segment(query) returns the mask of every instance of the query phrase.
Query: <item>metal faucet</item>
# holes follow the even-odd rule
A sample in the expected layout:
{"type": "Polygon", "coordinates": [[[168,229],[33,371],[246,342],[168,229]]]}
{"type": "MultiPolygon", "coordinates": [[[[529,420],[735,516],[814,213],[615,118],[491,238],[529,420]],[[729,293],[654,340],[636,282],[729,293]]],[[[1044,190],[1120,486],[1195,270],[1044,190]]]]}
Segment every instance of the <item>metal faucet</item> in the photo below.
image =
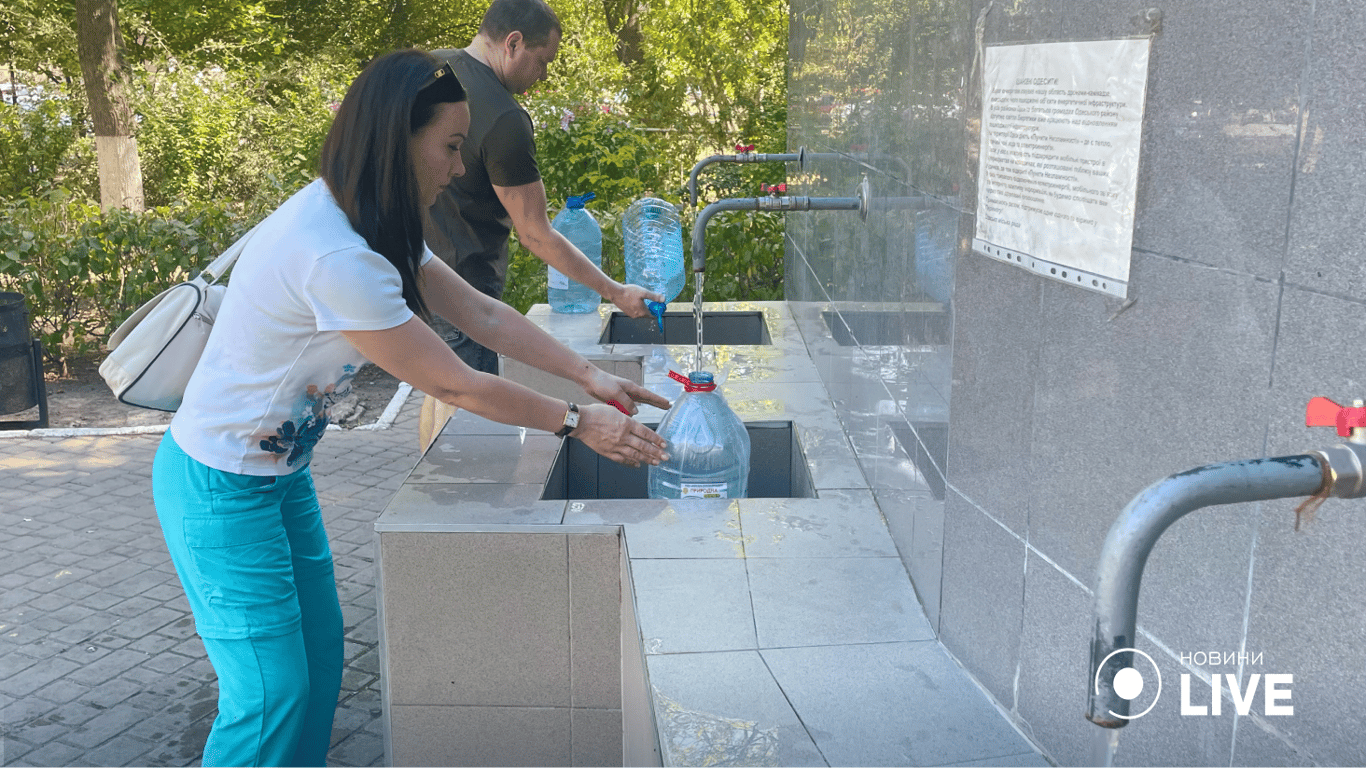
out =
{"type": "Polygon", "coordinates": [[[1349,409],[1320,396],[1307,403],[1306,426],[1334,426],[1346,442],[1303,454],[1207,465],[1172,475],[1142,490],[1123,510],[1110,529],[1099,557],[1094,598],[1094,619],[1086,718],[1102,728],[1121,728],[1131,719],[1128,699],[1115,692],[1114,675],[1129,666],[1135,645],[1137,601],[1143,568],[1156,541],[1172,523],[1191,511],[1207,506],[1293,497],[1325,497],[1360,498],[1366,495],[1366,403],[1357,399],[1349,409]]]}

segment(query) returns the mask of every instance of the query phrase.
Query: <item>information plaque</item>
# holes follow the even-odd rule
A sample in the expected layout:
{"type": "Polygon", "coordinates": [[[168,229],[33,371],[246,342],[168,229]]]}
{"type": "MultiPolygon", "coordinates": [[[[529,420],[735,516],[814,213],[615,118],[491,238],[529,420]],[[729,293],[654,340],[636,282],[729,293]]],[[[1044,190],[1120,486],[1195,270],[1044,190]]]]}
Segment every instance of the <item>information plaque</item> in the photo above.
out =
{"type": "Polygon", "coordinates": [[[973,248],[978,252],[1058,280],[1119,297],[1127,297],[1135,207],[1135,199],[1150,45],[1150,38],[990,46],[985,49],[977,211],[973,248]]]}

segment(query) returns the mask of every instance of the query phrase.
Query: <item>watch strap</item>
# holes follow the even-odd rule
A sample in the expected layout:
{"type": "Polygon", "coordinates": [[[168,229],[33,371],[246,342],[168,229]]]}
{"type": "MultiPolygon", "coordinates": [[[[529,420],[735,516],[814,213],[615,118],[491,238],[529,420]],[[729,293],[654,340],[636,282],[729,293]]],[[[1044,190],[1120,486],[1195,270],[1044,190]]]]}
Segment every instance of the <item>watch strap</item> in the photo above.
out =
{"type": "Polygon", "coordinates": [[[556,437],[563,438],[569,435],[578,425],[579,420],[578,418],[579,410],[578,405],[572,402],[568,402],[568,407],[565,416],[564,424],[559,430],[554,433],[556,437]]]}

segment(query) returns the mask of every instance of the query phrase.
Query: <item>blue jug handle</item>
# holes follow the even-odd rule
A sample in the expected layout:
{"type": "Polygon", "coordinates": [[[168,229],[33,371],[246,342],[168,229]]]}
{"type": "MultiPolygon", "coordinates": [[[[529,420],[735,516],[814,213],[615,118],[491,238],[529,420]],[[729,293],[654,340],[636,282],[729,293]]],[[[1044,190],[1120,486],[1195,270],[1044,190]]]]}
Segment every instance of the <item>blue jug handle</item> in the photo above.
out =
{"type": "Polygon", "coordinates": [[[666,307],[665,303],[650,300],[646,300],[646,304],[649,311],[656,317],[660,334],[663,334],[664,330],[663,323],[663,317],[666,307]]]}

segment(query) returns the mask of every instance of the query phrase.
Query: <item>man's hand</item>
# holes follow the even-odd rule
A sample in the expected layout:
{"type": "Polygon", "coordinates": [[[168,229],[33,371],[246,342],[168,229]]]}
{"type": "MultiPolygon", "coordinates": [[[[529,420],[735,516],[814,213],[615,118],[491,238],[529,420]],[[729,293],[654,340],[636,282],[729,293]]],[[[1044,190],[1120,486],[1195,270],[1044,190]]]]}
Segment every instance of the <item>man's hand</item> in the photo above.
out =
{"type": "Polygon", "coordinates": [[[661,294],[654,293],[640,286],[632,284],[622,285],[607,298],[624,313],[629,317],[635,318],[650,317],[651,315],[645,303],[647,300],[662,302],[664,298],[661,294]]]}

